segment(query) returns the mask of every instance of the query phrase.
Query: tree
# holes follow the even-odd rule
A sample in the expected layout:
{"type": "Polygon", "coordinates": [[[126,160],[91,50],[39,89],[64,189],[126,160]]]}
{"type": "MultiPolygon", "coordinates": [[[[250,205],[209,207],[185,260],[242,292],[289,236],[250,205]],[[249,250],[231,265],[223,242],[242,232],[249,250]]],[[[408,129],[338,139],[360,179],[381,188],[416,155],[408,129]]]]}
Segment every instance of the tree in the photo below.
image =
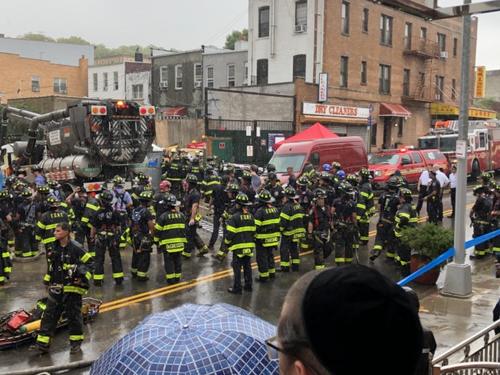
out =
{"type": "Polygon", "coordinates": [[[246,29],[241,30],[243,31],[234,30],[231,34],[227,35],[225,44],[224,48],[234,50],[235,46],[235,43],[242,40],[247,41],[248,39],[248,30],[246,29]]]}
{"type": "Polygon", "coordinates": [[[57,43],[66,43],[71,44],[86,45],[90,45],[91,43],[84,39],[78,36],[71,36],[69,37],[65,37],[57,38],[57,43]]]}
{"type": "Polygon", "coordinates": [[[52,42],[56,42],[56,40],[41,33],[35,33],[29,32],[31,33],[27,33],[19,37],[21,39],[23,39],[35,41],[52,42]]]}

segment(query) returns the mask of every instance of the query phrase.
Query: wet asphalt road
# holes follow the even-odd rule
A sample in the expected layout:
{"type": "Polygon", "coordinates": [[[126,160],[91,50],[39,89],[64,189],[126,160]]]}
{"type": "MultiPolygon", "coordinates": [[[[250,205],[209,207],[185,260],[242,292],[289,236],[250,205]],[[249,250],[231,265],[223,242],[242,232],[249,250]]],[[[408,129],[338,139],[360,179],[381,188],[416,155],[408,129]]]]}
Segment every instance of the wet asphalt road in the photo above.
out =
{"type": "MultiPolygon", "coordinates": [[[[113,343],[132,329],[149,314],[173,308],[188,303],[211,304],[221,302],[229,303],[243,308],[274,324],[276,324],[284,297],[289,286],[303,274],[313,268],[313,255],[302,255],[301,271],[296,273],[282,274],[278,273],[276,280],[264,284],[254,283],[253,293],[245,292],[240,296],[230,295],[226,290],[231,284],[232,276],[229,259],[222,264],[208,256],[201,258],[196,257],[183,263],[183,283],[176,286],[166,286],[163,268],[163,257],[153,252],[152,256],[149,282],[143,283],[133,280],[128,275],[122,286],[115,286],[110,277],[111,273],[108,258],[105,270],[107,280],[102,288],[91,287],[89,295],[104,300],[102,311],[95,321],[85,326],[85,340],[83,346],[83,354],[70,357],[67,332],[61,331],[54,339],[50,354],[41,356],[29,351],[26,346],[0,352],[0,372],[9,373],[16,370],[63,364],[71,361],[95,359],[113,343]]],[[[45,270],[45,260],[41,258],[31,263],[15,263],[11,281],[0,289],[0,313],[5,313],[22,307],[31,308],[37,299],[43,297],[46,293],[41,281],[45,270]]],[[[401,279],[396,267],[381,256],[373,267],[395,280],[401,279]]],[[[359,252],[361,264],[368,264],[368,251],[373,245],[376,217],[371,224],[370,242],[368,247],[362,247],[359,252]]],[[[420,296],[424,297],[435,292],[435,287],[426,287],[416,286],[420,296]]],[[[129,269],[131,254],[129,250],[121,252],[125,271],[129,269]]],[[[468,191],[467,198],[468,210],[473,202],[473,195],[468,191]]],[[[207,241],[210,234],[205,230],[200,230],[203,239],[207,241]]],[[[449,209],[449,196],[444,197],[445,210],[449,209]]],[[[451,226],[453,222],[445,217],[443,225],[451,226]]],[[[471,228],[467,228],[466,239],[472,237],[471,228]]],[[[333,260],[331,255],[328,260],[331,266],[333,260]]]]}

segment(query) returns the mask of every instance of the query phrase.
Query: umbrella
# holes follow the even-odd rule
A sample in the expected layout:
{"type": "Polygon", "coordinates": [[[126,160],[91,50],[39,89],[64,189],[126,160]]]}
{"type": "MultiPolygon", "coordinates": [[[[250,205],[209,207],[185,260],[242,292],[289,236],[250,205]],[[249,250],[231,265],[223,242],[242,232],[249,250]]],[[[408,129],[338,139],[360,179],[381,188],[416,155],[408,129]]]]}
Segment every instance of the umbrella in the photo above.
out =
{"type": "Polygon", "coordinates": [[[177,308],[149,316],[132,331],[107,350],[94,364],[91,369],[92,375],[131,374],[238,374],[253,375],[278,374],[278,362],[268,359],[265,339],[275,335],[276,328],[269,323],[238,307],[222,303],[213,305],[185,304],[177,308]]]}

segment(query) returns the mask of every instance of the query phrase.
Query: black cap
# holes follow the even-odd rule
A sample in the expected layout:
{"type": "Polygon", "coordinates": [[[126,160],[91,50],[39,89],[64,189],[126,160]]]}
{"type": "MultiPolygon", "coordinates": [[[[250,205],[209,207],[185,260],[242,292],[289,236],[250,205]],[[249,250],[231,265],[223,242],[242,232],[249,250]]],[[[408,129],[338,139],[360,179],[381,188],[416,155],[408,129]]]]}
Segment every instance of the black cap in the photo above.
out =
{"type": "Polygon", "coordinates": [[[311,282],[305,293],[302,305],[302,313],[306,332],[313,352],[322,365],[332,373],[337,375],[352,374],[378,374],[413,375],[422,349],[422,329],[417,312],[403,289],[375,270],[365,266],[355,265],[340,268],[328,269],[318,274],[311,282]]]}

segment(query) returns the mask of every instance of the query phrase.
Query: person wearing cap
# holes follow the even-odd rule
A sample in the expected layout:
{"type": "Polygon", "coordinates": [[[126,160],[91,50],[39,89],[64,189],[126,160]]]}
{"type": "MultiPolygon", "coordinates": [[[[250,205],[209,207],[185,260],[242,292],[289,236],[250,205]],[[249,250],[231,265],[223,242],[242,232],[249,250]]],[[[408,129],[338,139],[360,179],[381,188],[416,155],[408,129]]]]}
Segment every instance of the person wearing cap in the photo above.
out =
{"type": "Polygon", "coordinates": [[[306,230],[304,224],[304,218],[305,214],[303,208],[297,201],[299,197],[296,193],[295,189],[291,187],[287,187],[284,192],[285,194],[285,202],[280,215],[280,223],[282,238],[280,248],[280,272],[298,271],[299,271],[300,264],[300,260],[298,248],[298,243],[305,238],[306,230]]]}
{"type": "Polygon", "coordinates": [[[248,196],[249,200],[253,203],[255,199],[256,194],[252,187],[251,182],[252,177],[250,172],[246,171],[242,171],[244,172],[240,178],[240,191],[248,196]]]}
{"type": "MultiPolygon", "coordinates": [[[[310,182],[306,176],[300,176],[297,181],[297,194],[299,195],[298,202],[301,206],[305,212],[304,221],[304,225],[306,229],[308,225],[309,221],[308,215],[314,200],[314,195],[310,188],[310,182]]],[[[304,252],[310,250],[310,240],[306,237],[299,242],[300,250],[304,252]]]]}
{"type": "Polygon", "coordinates": [[[283,193],[283,189],[275,172],[270,172],[267,177],[267,181],[264,187],[264,189],[268,190],[273,198],[275,199],[275,203],[274,204],[277,208],[281,208],[282,206],[283,193]]]}
{"type": "Polygon", "coordinates": [[[196,176],[192,174],[188,174],[186,177],[187,188],[187,192],[184,197],[183,212],[187,220],[187,226],[186,233],[188,241],[185,250],[181,253],[186,259],[190,259],[195,247],[199,250],[197,256],[201,257],[208,252],[208,248],[203,241],[197,232],[197,230],[201,216],[199,213],[199,205],[201,198],[201,194],[197,188],[198,180],[196,176]]]}
{"type": "Polygon", "coordinates": [[[309,272],[294,283],[287,293],[282,307],[277,329],[277,336],[266,340],[271,358],[279,359],[280,373],[288,375],[350,375],[373,374],[396,375],[414,375],[417,363],[422,351],[422,329],[418,315],[403,289],[374,269],[359,265],[350,266],[309,272]]]}
{"type": "Polygon", "coordinates": [[[209,242],[208,246],[209,250],[213,253],[215,244],[219,236],[219,232],[221,224],[223,219],[222,219],[228,198],[227,194],[219,176],[214,176],[214,178],[209,182],[211,191],[209,202],[210,207],[212,207],[213,211],[213,228],[211,236],[209,242]]]}
{"type": "Polygon", "coordinates": [[[256,237],[256,254],[259,276],[255,279],[259,282],[264,282],[275,277],[275,269],[274,252],[277,248],[279,244],[281,236],[280,227],[280,211],[272,205],[275,201],[268,190],[262,190],[257,197],[259,205],[255,213],[256,237]]]}
{"type": "Polygon", "coordinates": [[[314,203],[309,211],[308,218],[307,234],[309,241],[314,253],[314,269],[319,270],[325,268],[325,260],[333,251],[331,234],[332,236],[332,215],[330,207],[326,206],[327,193],[322,189],[317,187],[314,192],[314,203]]]}
{"type": "Polygon", "coordinates": [[[224,260],[227,255],[228,251],[228,247],[225,243],[225,239],[227,235],[227,223],[230,218],[237,212],[238,208],[235,199],[239,191],[239,186],[234,183],[229,183],[224,191],[225,195],[226,194],[224,210],[222,214],[222,220],[223,234],[220,245],[219,249],[214,257],[220,262],[224,260]]]}
{"type": "Polygon", "coordinates": [[[228,292],[234,294],[241,294],[243,289],[250,292],[252,291],[252,274],[251,261],[255,247],[255,241],[256,225],[255,220],[248,207],[252,204],[246,194],[242,193],[238,193],[235,200],[237,208],[236,213],[231,216],[228,221],[226,227],[227,231],[225,241],[229,251],[233,254],[231,266],[232,265],[234,276],[233,286],[228,288],[228,292]],[[242,289],[241,276],[241,270],[243,269],[244,285],[242,289]]]}
{"type": "Polygon", "coordinates": [[[182,253],[184,250],[187,242],[186,235],[186,218],[177,208],[180,204],[174,194],[170,194],[164,198],[167,209],[158,219],[155,225],[155,241],[158,243],[163,254],[165,277],[168,284],[174,284],[180,282],[182,275],[182,253]]]}
{"type": "Polygon", "coordinates": [[[427,203],[428,222],[431,223],[437,224],[441,222],[440,217],[440,207],[442,203],[441,196],[441,186],[439,181],[437,178],[436,172],[433,170],[429,172],[430,181],[428,186],[426,199],[427,203]]]}
{"type": "Polygon", "coordinates": [[[355,193],[351,184],[346,181],[340,183],[338,190],[339,196],[334,201],[332,206],[333,222],[335,233],[334,242],[335,240],[335,262],[337,266],[340,266],[352,263],[354,252],[358,234],[357,225],[355,193]]]}
{"type": "MultiPolygon", "coordinates": [[[[470,218],[473,225],[473,233],[472,237],[475,238],[487,233],[490,232],[491,228],[490,213],[492,212],[493,204],[490,194],[489,186],[485,185],[479,185],[474,188],[473,193],[476,198],[476,200],[470,212],[470,218]]],[[[488,241],[475,245],[472,258],[480,259],[486,256],[489,249],[489,241],[488,241]]]]}
{"type": "MultiPolygon", "coordinates": [[[[496,185],[494,191],[494,200],[492,210],[490,215],[491,219],[491,224],[492,230],[496,230],[500,228],[500,185],[496,185]]],[[[495,257],[495,270],[496,278],[500,278],[500,236],[496,236],[492,241],[492,251],[495,257]]]]}
{"type": "Polygon", "coordinates": [[[457,169],[456,165],[451,166],[451,171],[448,178],[449,178],[450,184],[450,198],[452,209],[452,213],[447,217],[450,218],[454,218],[455,216],[455,200],[456,196],[457,178],[457,169]]]}
{"type": "Polygon", "coordinates": [[[116,211],[120,218],[120,225],[124,227],[128,224],[128,210],[132,209],[133,205],[133,200],[129,192],[125,190],[124,185],[125,181],[121,176],[117,175],[113,179],[113,187],[111,191],[113,197],[112,202],[112,207],[114,211],[116,211]]]}
{"type": "Polygon", "coordinates": [[[153,205],[156,216],[158,218],[165,212],[169,209],[166,204],[166,199],[170,194],[171,183],[167,180],[162,180],[159,185],[159,190],[154,196],[153,201],[153,205]]]}
{"type": "Polygon", "coordinates": [[[371,175],[368,169],[362,168],[360,174],[359,195],[356,207],[357,211],[357,219],[359,231],[360,245],[367,245],[369,240],[369,226],[371,218],[375,213],[373,188],[370,181],[371,175]]]}
{"type": "Polygon", "coordinates": [[[173,194],[179,197],[181,192],[181,183],[185,175],[183,168],[180,162],[180,158],[178,154],[175,154],[170,162],[166,168],[165,173],[166,179],[170,182],[172,186],[171,190],[173,194]]]}
{"type": "Polygon", "coordinates": [[[38,244],[36,240],[34,231],[37,219],[36,204],[33,200],[32,192],[28,189],[24,189],[19,196],[21,200],[15,205],[13,214],[12,227],[14,231],[15,239],[15,256],[21,258],[26,258],[33,257],[38,255],[38,244]]]}
{"type": "Polygon", "coordinates": [[[413,200],[411,190],[404,188],[400,189],[400,205],[395,217],[394,236],[394,248],[396,249],[397,253],[395,260],[401,267],[402,275],[406,276],[410,274],[410,263],[411,249],[401,241],[402,232],[405,228],[417,226],[418,220],[418,216],[412,202],[413,200]]]}

